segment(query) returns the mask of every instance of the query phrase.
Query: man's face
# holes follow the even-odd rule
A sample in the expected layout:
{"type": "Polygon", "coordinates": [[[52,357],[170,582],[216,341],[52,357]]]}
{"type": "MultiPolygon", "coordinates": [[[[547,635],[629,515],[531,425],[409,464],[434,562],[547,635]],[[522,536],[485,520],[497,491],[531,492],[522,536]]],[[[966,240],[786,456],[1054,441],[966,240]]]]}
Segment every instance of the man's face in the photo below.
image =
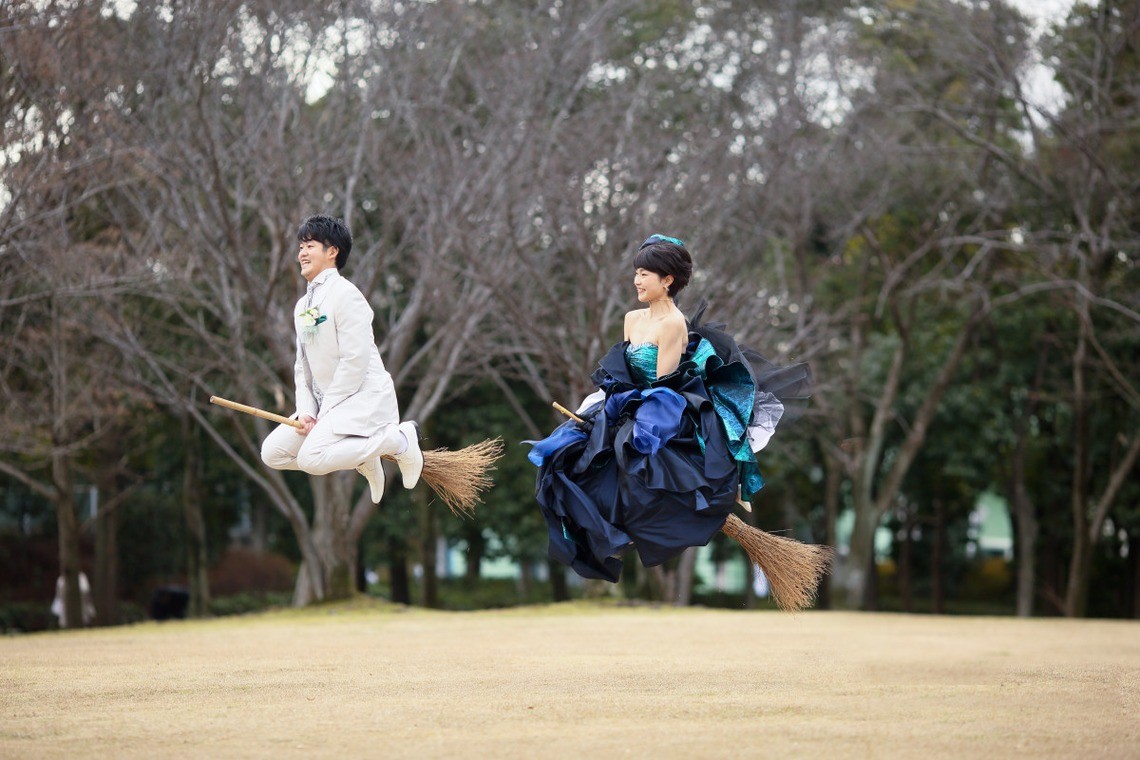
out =
{"type": "Polygon", "coordinates": [[[299,243],[298,259],[302,276],[310,283],[319,274],[327,269],[335,267],[338,249],[332,246],[326,246],[315,240],[308,240],[299,243]]]}

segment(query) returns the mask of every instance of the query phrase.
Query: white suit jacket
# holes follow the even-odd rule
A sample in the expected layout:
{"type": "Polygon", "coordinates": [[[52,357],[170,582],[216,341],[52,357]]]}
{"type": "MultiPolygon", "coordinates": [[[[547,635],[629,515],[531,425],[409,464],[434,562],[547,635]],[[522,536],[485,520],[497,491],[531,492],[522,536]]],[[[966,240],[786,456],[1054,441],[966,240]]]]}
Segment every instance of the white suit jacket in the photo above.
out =
{"type": "Polygon", "coordinates": [[[358,288],[340,275],[336,269],[328,269],[316,276],[312,304],[326,320],[315,327],[315,334],[307,340],[300,315],[306,310],[307,293],[298,301],[294,311],[297,345],[295,372],[297,415],[307,414],[319,420],[327,417],[332,421],[334,432],[346,435],[372,436],[382,426],[399,417],[393,382],[376,348],[373,330],[373,311],[358,288]]]}

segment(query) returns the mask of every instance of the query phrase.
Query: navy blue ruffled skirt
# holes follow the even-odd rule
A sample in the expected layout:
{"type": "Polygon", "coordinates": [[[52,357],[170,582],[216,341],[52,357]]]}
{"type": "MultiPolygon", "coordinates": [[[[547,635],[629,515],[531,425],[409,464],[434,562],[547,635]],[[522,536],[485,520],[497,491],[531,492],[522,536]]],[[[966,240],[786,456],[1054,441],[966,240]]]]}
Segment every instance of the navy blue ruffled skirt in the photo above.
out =
{"type": "Polygon", "coordinates": [[[665,378],[655,378],[656,346],[648,356],[626,343],[617,344],[603,357],[591,379],[606,398],[580,414],[587,422],[567,422],[542,441],[533,442],[529,457],[538,467],[536,497],[549,530],[549,555],[587,579],[619,580],[623,554],[633,548],[646,567],[658,566],[692,546],[706,545],[721,528],[740,495],[747,500],[764,485],[747,437],[750,427],[774,427],[777,419],[796,415],[810,394],[811,374],[805,363],[780,368],[750,349],[740,348],[720,324],[702,324],[703,304],[689,320],[689,343],[677,370],[665,378]],[[772,420],[773,403],[780,410],[772,420]]]}
{"type": "Polygon", "coordinates": [[[620,578],[622,554],[633,547],[646,567],[658,566],[692,546],[705,545],[720,530],[737,499],[738,467],[731,457],[716,412],[699,379],[693,378],[678,394],[684,405],[675,432],[665,440],[646,442],[643,428],[653,425],[650,406],[644,398],[625,398],[615,417],[607,415],[610,399],[583,412],[591,424],[566,423],[536,445],[530,456],[539,466],[536,496],[550,532],[549,555],[584,577],[615,582],[620,578]]]}

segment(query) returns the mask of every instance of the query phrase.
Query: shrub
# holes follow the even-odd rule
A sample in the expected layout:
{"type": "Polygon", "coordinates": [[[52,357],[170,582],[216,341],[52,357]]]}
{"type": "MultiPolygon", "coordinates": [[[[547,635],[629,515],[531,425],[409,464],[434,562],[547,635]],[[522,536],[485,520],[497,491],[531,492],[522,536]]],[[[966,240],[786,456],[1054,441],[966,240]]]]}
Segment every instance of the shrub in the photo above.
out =
{"type": "Polygon", "coordinates": [[[295,569],[290,561],[283,556],[272,552],[263,552],[241,547],[231,547],[209,571],[210,595],[218,598],[243,594],[262,594],[291,591],[294,585],[295,569]]]}
{"type": "Polygon", "coordinates": [[[1009,562],[1001,557],[989,557],[979,561],[972,566],[964,579],[962,593],[963,597],[974,599],[990,599],[999,598],[1009,593],[1011,589],[1012,575],[1009,562]]]}
{"type": "Polygon", "coordinates": [[[50,608],[47,604],[23,602],[0,605],[0,632],[5,634],[41,631],[57,628],[58,624],[55,616],[51,613],[50,608]]]}
{"type": "Polygon", "coordinates": [[[291,592],[274,592],[272,593],[258,594],[244,593],[224,597],[214,598],[209,605],[210,613],[215,616],[237,615],[260,611],[273,607],[281,607],[288,606],[291,601],[291,592]]]}

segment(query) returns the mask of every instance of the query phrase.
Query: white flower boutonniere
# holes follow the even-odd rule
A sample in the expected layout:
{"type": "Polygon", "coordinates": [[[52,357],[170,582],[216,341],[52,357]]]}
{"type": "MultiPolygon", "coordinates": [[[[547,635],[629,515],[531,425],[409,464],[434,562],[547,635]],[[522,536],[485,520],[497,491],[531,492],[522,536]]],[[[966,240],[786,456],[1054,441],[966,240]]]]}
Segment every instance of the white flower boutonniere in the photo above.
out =
{"type": "Polygon", "coordinates": [[[320,314],[319,307],[311,307],[304,310],[297,315],[299,319],[301,327],[301,336],[303,341],[307,343],[311,342],[315,337],[318,326],[326,320],[328,316],[320,314]]]}

